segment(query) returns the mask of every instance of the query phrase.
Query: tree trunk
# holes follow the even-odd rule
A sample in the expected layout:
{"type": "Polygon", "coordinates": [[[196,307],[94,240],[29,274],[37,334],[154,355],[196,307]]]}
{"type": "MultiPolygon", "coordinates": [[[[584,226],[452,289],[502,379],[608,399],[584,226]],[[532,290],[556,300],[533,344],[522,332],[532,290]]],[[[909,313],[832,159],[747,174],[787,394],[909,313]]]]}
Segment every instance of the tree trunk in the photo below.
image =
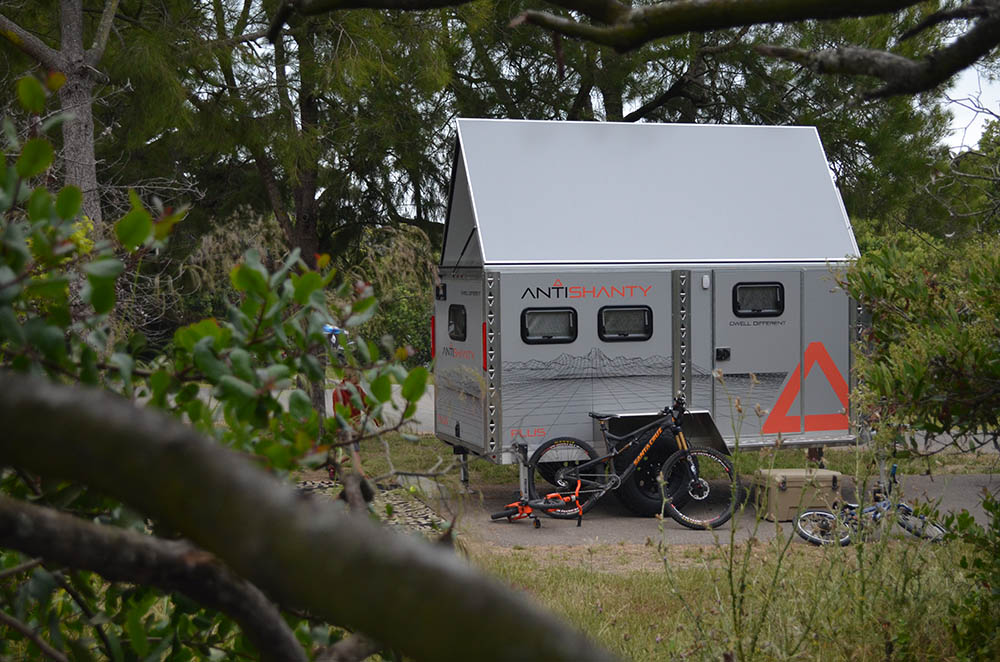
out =
{"type": "MultiPolygon", "coordinates": [[[[60,28],[61,46],[60,55],[65,67],[66,82],[60,90],[61,110],[73,116],[62,125],[63,141],[63,155],[65,184],[77,186],[83,193],[83,211],[93,222],[99,233],[104,228],[98,190],[94,144],[93,98],[95,63],[89,62],[84,45],[82,0],[61,0],[60,28]]],[[[100,51],[94,51],[89,58],[99,58],[100,51]]]]}
{"type": "Polygon", "coordinates": [[[103,226],[103,219],[97,181],[92,104],[94,81],[83,72],[67,72],[67,81],[60,90],[60,99],[63,112],[71,113],[73,117],[62,124],[63,143],[64,180],[66,185],[73,185],[79,187],[83,193],[83,213],[91,219],[96,229],[100,231],[103,226]]]}

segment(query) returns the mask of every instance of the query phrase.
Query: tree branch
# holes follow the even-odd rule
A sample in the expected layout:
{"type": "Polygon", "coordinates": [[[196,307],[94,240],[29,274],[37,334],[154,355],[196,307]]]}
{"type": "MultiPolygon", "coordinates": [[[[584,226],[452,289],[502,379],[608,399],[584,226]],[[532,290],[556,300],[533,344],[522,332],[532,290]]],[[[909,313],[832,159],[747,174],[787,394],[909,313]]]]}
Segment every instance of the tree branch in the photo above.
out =
{"type": "Polygon", "coordinates": [[[888,84],[867,96],[878,98],[901,94],[914,94],[937,87],[993,50],[1000,42],[1000,13],[980,20],[966,33],[947,46],[931,53],[919,61],[882,51],[859,48],[828,49],[814,52],[799,49],[760,45],[754,48],[759,53],[799,63],[819,73],[861,74],[876,77],[888,84]]]}
{"type": "Polygon", "coordinates": [[[341,640],[328,648],[316,658],[316,662],[359,662],[368,658],[381,650],[381,646],[377,643],[363,635],[355,633],[341,640]]]}
{"type": "Polygon", "coordinates": [[[951,10],[944,10],[936,12],[902,34],[899,39],[903,41],[913,37],[922,32],[941,23],[956,20],[964,20],[986,16],[990,9],[974,0],[971,4],[951,10]]]}
{"type": "Polygon", "coordinates": [[[28,32],[0,13],[0,35],[19,50],[35,60],[45,68],[51,70],[64,70],[66,67],[58,51],[48,46],[32,34],[28,32]]]}
{"type": "Polygon", "coordinates": [[[41,564],[43,560],[36,558],[0,572],[0,580],[6,579],[6,578],[33,568],[41,564]]]}
{"type": "Polygon", "coordinates": [[[299,498],[293,489],[260,470],[245,457],[208,441],[175,419],[95,390],[61,386],[36,378],[0,372],[0,417],[5,426],[0,442],[0,457],[43,474],[78,480],[114,496],[180,532],[202,548],[211,551],[282,604],[301,606],[316,616],[366,634],[413,657],[425,659],[498,659],[548,662],[613,659],[581,634],[521,595],[482,575],[443,548],[387,531],[363,518],[350,516],[337,504],[299,498]],[[440,636],[448,631],[477,632],[475,637],[440,636]]]}
{"type": "MultiPolygon", "coordinates": [[[[283,0],[276,11],[267,33],[269,41],[274,42],[283,28],[295,13],[307,16],[321,14],[344,9],[370,8],[376,9],[422,10],[464,5],[472,0],[283,0]]],[[[580,0],[586,2],[591,2],[594,0],[580,0]]]]}
{"type": "Polygon", "coordinates": [[[69,662],[67,657],[62,653],[51,646],[35,633],[29,626],[0,610],[0,623],[1,623],[19,632],[33,643],[48,657],[59,662],[69,662]]]}
{"type": "Polygon", "coordinates": [[[675,98],[690,96],[687,91],[687,87],[693,82],[694,77],[693,73],[704,68],[699,52],[695,61],[688,70],[683,74],[666,90],[653,99],[627,115],[623,118],[623,122],[634,122],[644,118],[649,114],[675,98]]]}
{"type": "MultiPolygon", "coordinates": [[[[922,0],[758,0],[751,2],[744,0],[677,0],[673,2],[663,1],[630,10],[606,26],[589,25],[543,12],[528,10],[513,20],[512,25],[529,23],[573,37],[585,39],[613,47],[621,51],[634,49],[652,40],[690,32],[701,32],[769,23],[790,22],[813,19],[824,20],[875,15],[895,11],[917,4],[922,0]]],[[[558,5],[564,8],[583,12],[594,0],[559,0],[558,5]]]]}
{"type": "Polygon", "coordinates": [[[56,511],[0,496],[0,545],[65,566],[93,571],[110,580],[151,585],[167,591],[178,591],[207,606],[222,611],[239,623],[245,635],[260,651],[262,659],[306,661],[306,655],[279,612],[258,589],[235,575],[212,556],[184,541],[168,541],[125,530],[93,524],[56,511]]]}
{"type": "Polygon", "coordinates": [[[92,46],[86,54],[87,59],[89,64],[95,67],[103,56],[112,27],[119,2],[119,0],[107,0],[99,22],[92,46]]]}
{"type": "Polygon", "coordinates": [[[74,589],[70,583],[61,572],[55,572],[53,575],[64,591],[70,596],[87,618],[88,621],[94,629],[101,640],[105,654],[109,659],[113,659],[113,649],[110,641],[100,622],[96,621],[94,612],[84,598],[74,589]]]}

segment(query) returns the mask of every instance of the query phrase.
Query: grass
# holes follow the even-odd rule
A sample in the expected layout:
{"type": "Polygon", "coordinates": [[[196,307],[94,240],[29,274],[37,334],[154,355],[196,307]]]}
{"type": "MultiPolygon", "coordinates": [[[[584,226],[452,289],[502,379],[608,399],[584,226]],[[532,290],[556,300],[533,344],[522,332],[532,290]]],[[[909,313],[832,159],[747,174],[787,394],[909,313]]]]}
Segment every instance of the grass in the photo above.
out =
{"type": "Polygon", "coordinates": [[[632,660],[723,659],[798,660],[952,659],[953,655],[944,607],[964,590],[964,581],[955,575],[955,551],[951,546],[892,540],[845,548],[817,548],[796,544],[780,559],[784,540],[756,544],[742,565],[745,546],[734,546],[737,578],[745,565],[747,575],[730,590],[728,570],[730,549],[724,545],[713,547],[606,546],[602,548],[567,548],[561,553],[539,554],[532,550],[502,550],[495,548],[471,548],[473,563],[516,589],[523,590],[623,658],[632,660]],[[616,569],[605,557],[646,556],[656,567],[648,569],[616,569]],[[743,586],[742,627],[734,628],[734,596],[743,586]],[[764,609],[769,589],[773,596],[769,609],[764,609]]]}
{"type": "MultiPolygon", "coordinates": [[[[453,452],[452,447],[431,436],[422,436],[413,441],[405,439],[399,434],[392,433],[384,435],[382,440],[376,439],[366,440],[362,446],[361,453],[366,474],[376,477],[387,475],[390,471],[441,474],[447,479],[457,480],[460,457],[453,452]]],[[[516,485],[518,480],[518,469],[516,465],[500,465],[469,455],[470,481],[475,484],[507,484],[516,485]]]]}
{"type": "MultiPolygon", "coordinates": [[[[584,547],[558,546],[505,547],[467,540],[460,547],[477,567],[515,589],[526,592],[625,660],[855,660],[960,659],[952,644],[948,606],[972,589],[957,563],[966,550],[960,542],[933,544],[911,538],[887,535],[846,547],[816,548],[779,535],[772,540],[731,545],[728,526],[719,532],[715,545],[609,544],[584,547]]],[[[362,450],[366,469],[373,475],[388,471],[390,464],[398,471],[440,471],[449,467],[449,481],[457,480],[457,460],[450,447],[429,436],[413,442],[388,434],[384,445],[370,440],[362,450]]],[[[806,450],[769,449],[741,454],[735,459],[742,474],[763,467],[807,467],[806,450]]],[[[933,473],[985,473],[994,470],[997,456],[947,453],[931,458],[933,473]]],[[[826,466],[847,474],[867,473],[873,465],[874,453],[866,449],[828,449],[826,466]]],[[[517,485],[517,466],[498,466],[480,459],[469,459],[472,485],[517,485]]],[[[929,460],[900,454],[893,458],[905,473],[925,473],[929,460]]]]}
{"type": "MultiPolygon", "coordinates": [[[[937,474],[967,474],[994,473],[1000,470],[1000,454],[980,451],[971,453],[951,451],[929,456],[922,456],[907,450],[899,450],[885,458],[888,464],[897,463],[902,474],[916,475],[937,474]]],[[[735,465],[740,474],[752,474],[756,469],[772,467],[779,468],[801,468],[817,465],[808,462],[806,449],[763,449],[758,451],[742,451],[735,460],[735,465]]],[[[846,447],[832,447],[825,450],[823,455],[825,468],[849,475],[868,474],[876,469],[876,452],[868,448],[846,447]]]]}

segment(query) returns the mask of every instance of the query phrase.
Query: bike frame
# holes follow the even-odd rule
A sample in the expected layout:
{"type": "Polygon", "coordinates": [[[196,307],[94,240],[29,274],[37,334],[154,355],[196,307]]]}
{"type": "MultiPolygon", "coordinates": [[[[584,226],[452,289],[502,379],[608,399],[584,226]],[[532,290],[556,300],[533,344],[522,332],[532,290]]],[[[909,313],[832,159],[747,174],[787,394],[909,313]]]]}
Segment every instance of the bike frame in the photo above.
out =
{"type": "MultiPolygon", "coordinates": [[[[608,482],[601,491],[601,496],[629,477],[636,469],[649,450],[655,446],[665,430],[669,428],[680,450],[687,450],[689,446],[678,422],[684,411],[671,410],[663,416],[625,435],[615,435],[607,431],[607,418],[597,418],[606,445],[614,449],[609,453],[574,467],[574,472],[581,473],[590,468],[608,463],[637,444],[639,437],[649,430],[655,427],[656,431],[630,464],[622,473],[614,473],[617,480],[608,482]],[[620,446],[612,446],[611,442],[626,441],[628,442],[620,446]]],[[[598,483],[577,476],[579,482],[586,482],[596,486],[598,483]]]]}
{"type": "Polygon", "coordinates": [[[863,517],[871,518],[872,522],[877,523],[883,519],[887,513],[894,509],[898,511],[909,510],[912,515],[912,507],[900,501],[894,502],[891,497],[893,486],[896,482],[897,465],[893,464],[891,468],[888,481],[883,481],[884,471],[883,467],[879,466],[880,479],[873,492],[876,495],[883,485],[885,486],[885,498],[877,500],[870,505],[861,508],[859,504],[844,503],[841,507],[841,512],[848,513],[853,517],[859,519],[863,517]]]}

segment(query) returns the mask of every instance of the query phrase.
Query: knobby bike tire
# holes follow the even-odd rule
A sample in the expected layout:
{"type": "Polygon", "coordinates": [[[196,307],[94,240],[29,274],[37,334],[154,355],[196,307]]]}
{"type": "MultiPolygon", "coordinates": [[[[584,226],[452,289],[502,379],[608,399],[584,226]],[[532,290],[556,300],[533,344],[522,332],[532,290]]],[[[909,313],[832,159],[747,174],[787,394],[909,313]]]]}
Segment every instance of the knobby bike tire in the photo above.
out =
{"type": "MultiPolygon", "coordinates": [[[[629,510],[638,515],[649,517],[663,513],[664,502],[660,479],[662,466],[678,449],[672,433],[668,429],[664,429],[655,443],[636,465],[635,469],[615,491],[616,496],[629,510]]],[[[644,433],[636,442],[630,451],[617,455],[614,459],[614,467],[620,475],[633,464],[657,428],[653,428],[644,433]]]]}
{"type": "Polygon", "coordinates": [[[838,544],[843,547],[851,543],[851,529],[840,516],[825,510],[818,510],[808,509],[798,514],[794,522],[794,528],[798,535],[808,542],[814,545],[829,545],[838,544]]]}
{"type": "Polygon", "coordinates": [[[514,507],[510,507],[502,511],[491,514],[491,520],[496,520],[505,519],[513,516],[518,513],[518,509],[514,507]]]}
{"type": "Polygon", "coordinates": [[[666,504],[665,511],[676,521],[686,527],[700,530],[718,527],[729,520],[740,501],[741,489],[738,477],[730,460],[723,454],[713,449],[699,447],[676,451],[664,464],[661,471],[663,496],[666,504]]]}
{"type": "Polygon", "coordinates": [[[913,536],[934,542],[938,542],[944,539],[946,532],[942,526],[935,522],[921,515],[915,515],[913,510],[908,504],[900,503],[897,507],[897,524],[913,536]]]}
{"type": "Polygon", "coordinates": [[[595,467],[593,475],[581,476],[574,474],[575,467],[584,462],[598,458],[597,454],[590,445],[578,439],[567,437],[560,437],[545,442],[533,453],[528,463],[528,485],[529,499],[536,500],[553,493],[568,496],[574,494],[578,477],[587,479],[588,485],[581,490],[579,497],[579,508],[573,503],[564,508],[543,508],[542,512],[551,517],[558,519],[574,519],[590,510],[600,498],[600,490],[607,478],[603,472],[606,465],[595,467]],[[546,474],[550,475],[553,487],[548,486],[546,474]],[[539,465],[547,465],[544,472],[539,470],[539,465]]]}

